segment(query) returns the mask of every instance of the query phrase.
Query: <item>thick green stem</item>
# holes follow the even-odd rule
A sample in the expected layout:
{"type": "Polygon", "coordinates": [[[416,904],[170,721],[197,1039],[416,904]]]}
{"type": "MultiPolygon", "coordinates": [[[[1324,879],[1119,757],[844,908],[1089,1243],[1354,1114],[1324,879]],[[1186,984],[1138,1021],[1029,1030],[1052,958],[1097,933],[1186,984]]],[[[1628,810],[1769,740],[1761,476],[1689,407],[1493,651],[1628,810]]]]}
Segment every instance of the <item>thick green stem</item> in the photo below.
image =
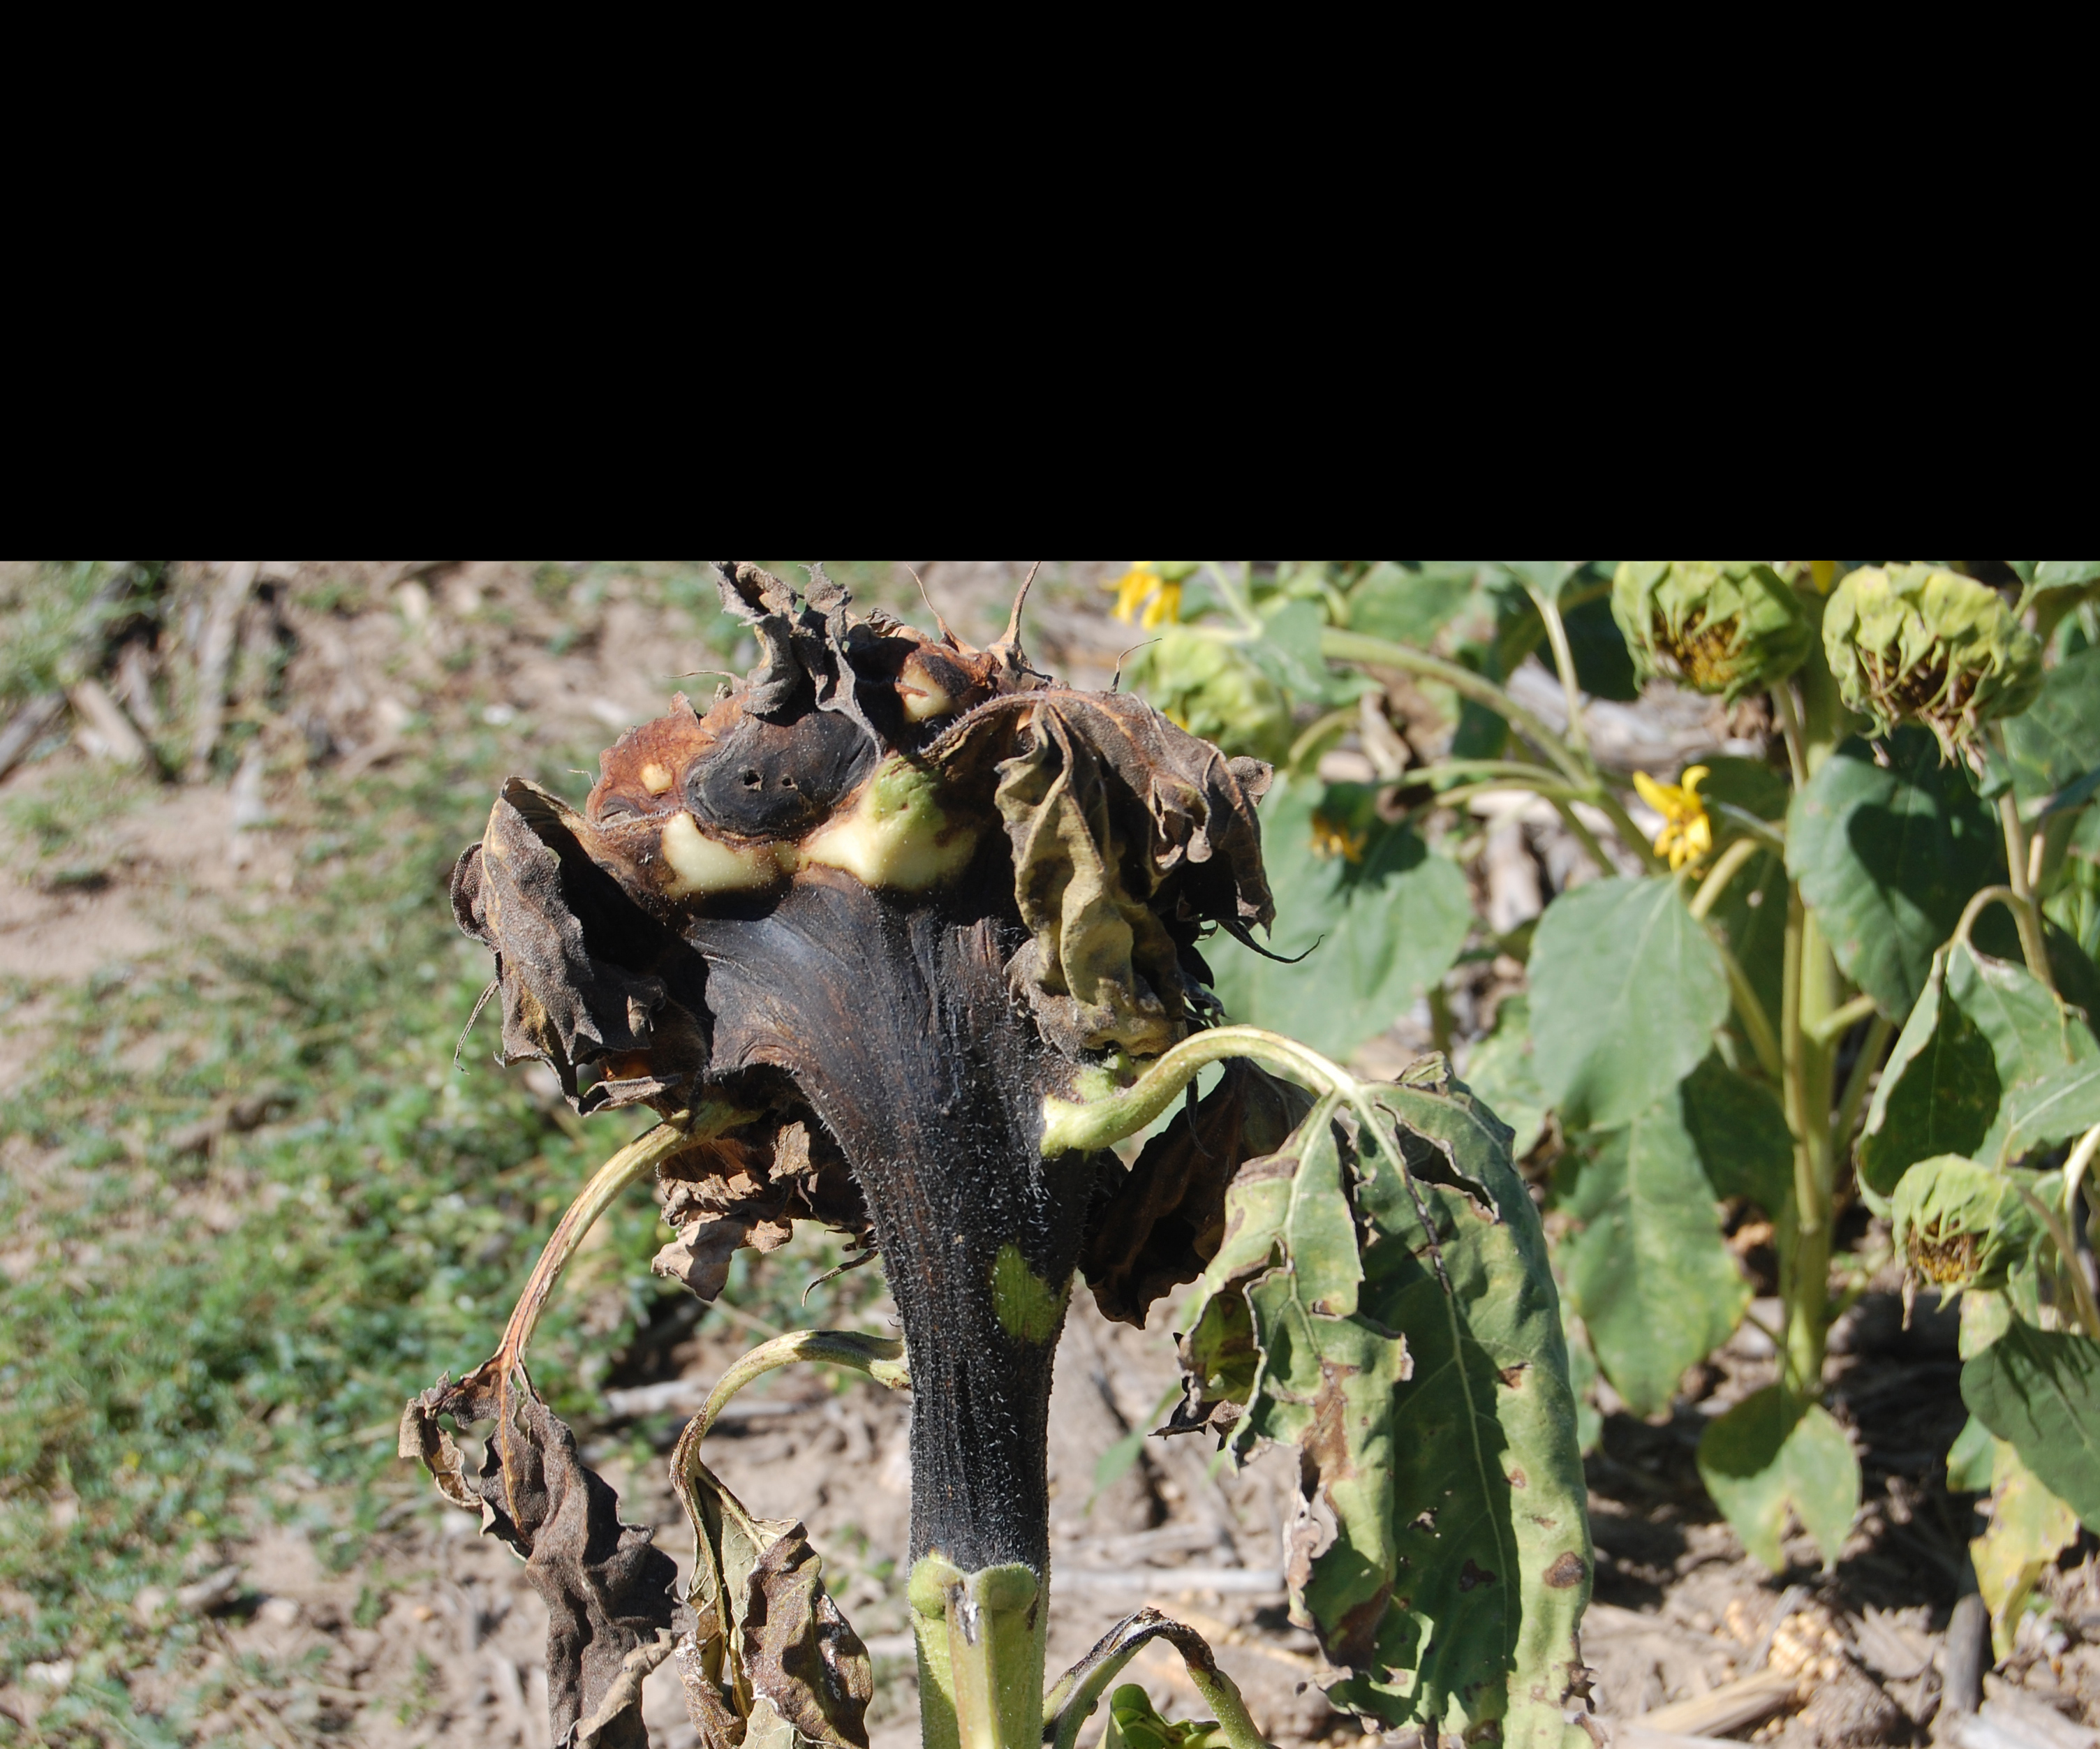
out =
{"type": "Polygon", "coordinates": [[[1011,1562],[966,1574],[937,1553],[922,1557],[912,1568],[907,1592],[920,1656],[922,1740],[927,1749],[1038,1749],[1043,1726],[1043,1676],[1047,1643],[1048,1599],[1039,1576],[1026,1565],[1011,1562]]]}
{"type": "Polygon", "coordinates": [[[2023,953],[2030,972],[2053,992],[2055,987],[2048,956],[2045,936],[2031,882],[2027,841],[2014,794],[2009,788],[1997,800],[2009,868],[2009,886],[2019,903],[2010,906],[2016,920],[2023,953]]]}
{"type": "MultiPolygon", "coordinates": [[[[1842,1002],[1842,983],[1835,960],[1815,913],[1803,904],[1798,886],[1789,885],[1780,1036],[1785,1112],[1794,1143],[1794,1196],[1789,1219],[1780,1223],[1781,1289],[1786,1315],[1785,1385],[1798,1403],[1819,1398],[1829,1317],[1829,1272],[1833,1240],[1834,1031],[1831,1022],[1842,1002]]],[[[1797,788],[1814,780],[1851,723],[1822,652],[1820,638],[1795,677],[1800,709],[1785,685],[1775,689],[1797,788]]]]}
{"type": "Polygon", "coordinates": [[[1083,1103],[1053,1098],[1044,1100],[1042,1154],[1048,1159],[1071,1151],[1101,1149],[1140,1131],[1161,1114],[1202,1067],[1234,1058],[1246,1058],[1311,1084],[1321,1093],[1355,1089],[1355,1079],[1321,1055],[1282,1036],[1250,1026],[1231,1026],[1194,1033],[1159,1057],[1130,1085],[1083,1103]]]}
{"type": "Polygon", "coordinates": [[[1800,690],[1801,709],[1798,727],[1802,775],[1796,784],[1813,779],[1856,722],[1843,702],[1824,653],[1820,634],[1824,602],[1817,601],[1811,613],[1818,632],[1808,657],[1793,678],[1800,690]]]}
{"type": "Polygon", "coordinates": [[[1801,1401],[1813,1400],[1820,1393],[1828,1324],[1828,1274],[1832,1243],[1833,1154],[1831,1123],[1833,1053],[1830,1044],[1817,1040],[1824,1022],[1838,1006],[1838,974],[1815,916],[1802,905],[1797,891],[1790,893],[1781,1035],[1785,1110],[1795,1148],[1795,1194],[1787,1279],[1782,1284],[1787,1307],[1787,1376],[1801,1401]]]}

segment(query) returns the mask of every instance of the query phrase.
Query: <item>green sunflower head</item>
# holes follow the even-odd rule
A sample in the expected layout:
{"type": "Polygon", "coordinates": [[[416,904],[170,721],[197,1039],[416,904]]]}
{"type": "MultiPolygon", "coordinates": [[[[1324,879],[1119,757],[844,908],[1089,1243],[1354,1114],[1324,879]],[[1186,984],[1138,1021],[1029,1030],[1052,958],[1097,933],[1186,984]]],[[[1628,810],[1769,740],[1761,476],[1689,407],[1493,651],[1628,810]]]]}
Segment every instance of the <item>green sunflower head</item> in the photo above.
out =
{"type": "Polygon", "coordinates": [[[2040,641],[2021,625],[1996,590],[1948,570],[1924,563],[1864,568],[1846,575],[1829,601],[1822,626],[1826,655],[1846,706],[1871,719],[1876,733],[1886,733],[1899,722],[1915,721],[1931,728],[1948,758],[1973,743],[1984,722],[2023,711],[2036,696],[2043,680],[2040,641]]]}
{"type": "Polygon", "coordinates": [[[1614,573],[1612,612],[1643,678],[1661,674],[1705,694],[1718,694],[1731,702],[1772,686],[1797,669],[1812,647],[1813,628],[1793,590],[1766,563],[1708,561],[1626,561],[1614,573]]]}

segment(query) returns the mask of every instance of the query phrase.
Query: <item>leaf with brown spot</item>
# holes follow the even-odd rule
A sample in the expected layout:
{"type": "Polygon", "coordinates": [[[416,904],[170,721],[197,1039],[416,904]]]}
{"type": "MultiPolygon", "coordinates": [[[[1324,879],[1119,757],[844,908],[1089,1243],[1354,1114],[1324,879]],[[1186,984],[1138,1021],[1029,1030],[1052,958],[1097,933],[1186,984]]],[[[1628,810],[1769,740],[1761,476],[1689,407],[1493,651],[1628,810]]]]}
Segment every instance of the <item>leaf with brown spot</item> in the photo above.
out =
{"type": "Polygon", "coordinates": [[[1508,1159],[1509,1133],[1456,1084],[1374,1089],[1383,1147],[1330,1124],[1327,1101],[1276,1155],[1245,1165],[1227,1193],[1227,1233],[1200,1286],[1184,1354],[1191,1402],[1242,1460],[1268,1439],[1298,1446],[1302,1503],[1287,1537],[1286,1576],[1295,1619],[1312,1628],[1338,1675],[1327,1690],[1336,1704],[1383,1720],[1471,1738],[1493,1723],[1505,1743],[1561,1749],[1569,1729],[1560,1711],[1590,1571],[1583,1486],[1559,1312],[1535,1208],[1508,1159]],[[1347,1227],[1320,1212],[1343,1197],[1347,1227]]]}

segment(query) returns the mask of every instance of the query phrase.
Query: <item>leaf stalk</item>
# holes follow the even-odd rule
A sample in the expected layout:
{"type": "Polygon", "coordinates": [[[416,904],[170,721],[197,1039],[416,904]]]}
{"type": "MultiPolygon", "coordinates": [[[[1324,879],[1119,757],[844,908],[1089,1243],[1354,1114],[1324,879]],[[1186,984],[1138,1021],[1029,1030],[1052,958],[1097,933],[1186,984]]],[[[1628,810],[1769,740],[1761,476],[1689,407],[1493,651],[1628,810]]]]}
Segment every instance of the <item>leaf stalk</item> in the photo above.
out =
{"type": "Polygon", "coordinates": [[[1493,681],[1459,665],[1397,643],[1330,627],[1321,633],[1321,651],[1333,660],[1397,669],[1435,679],[1502,717],[1522,736],[1540,749],[1572,783],[1586,788],[1592,780],[1591,773],[1557,734],[1493,681]]]}

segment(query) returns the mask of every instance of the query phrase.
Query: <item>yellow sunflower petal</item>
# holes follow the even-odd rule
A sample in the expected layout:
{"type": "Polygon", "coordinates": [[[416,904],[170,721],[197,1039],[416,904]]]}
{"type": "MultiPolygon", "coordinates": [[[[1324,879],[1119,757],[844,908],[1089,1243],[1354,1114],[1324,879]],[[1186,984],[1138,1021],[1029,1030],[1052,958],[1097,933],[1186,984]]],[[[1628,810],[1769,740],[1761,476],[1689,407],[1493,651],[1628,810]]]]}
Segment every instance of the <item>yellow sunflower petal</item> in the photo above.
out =
{"type": "Polygon", "coordinates": [[[1672,799],[1665,786],[1659,784],[1644,771],[1636,771],[1634,774],[1635,786],[1642,800],[1651,808],[1667,818],[1673,813],[1672,799]]]}
{"type": "Polygon", "coordinates": [[[1114,590],[1118,598],[1112,611],[1114,617],[1127,624],[1135,619],[1140,608],[1160,586],[1161,580],[1151,562],[1137,562],[1114,584],[1103,586],[1114,590]]]}
{"type": "Polygon", "coordinates": [[[1148,629],[1155,629],[1163,623],[1178,622],[1182,586],[1177,583],[1162,583],[1147,603],[1142,618],[1142,625],[1148,629]]]}

